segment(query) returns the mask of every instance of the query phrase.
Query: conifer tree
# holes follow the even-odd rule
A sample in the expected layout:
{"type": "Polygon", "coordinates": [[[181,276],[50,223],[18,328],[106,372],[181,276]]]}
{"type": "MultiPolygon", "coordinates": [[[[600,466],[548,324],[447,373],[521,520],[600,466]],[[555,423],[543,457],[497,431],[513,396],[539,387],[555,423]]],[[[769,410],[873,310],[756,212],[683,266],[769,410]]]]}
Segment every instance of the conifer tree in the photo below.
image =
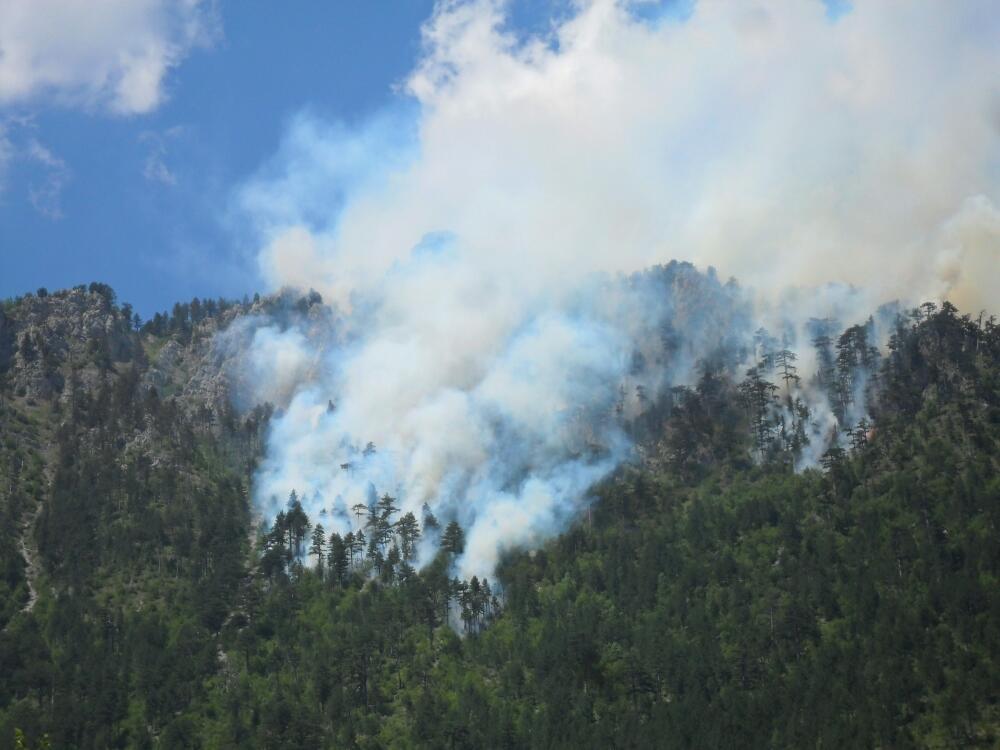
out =
{"type": "Polygon", "coordinates": [[[403,559],[408,560],[412,559],[416,551],[416,544],[420,537],[420,529],[418,521],[412,512],[408,512],[402,516],[396,526],[396,530],[399,537],[403,559]]]}
{"type": "Polygon", "coordinates": [[[329,556],[329,566],[333,580],[339,584],[343,584],[346,580],[349,568],[348,559],[348,545],[346,539],[342,539],[339,534],[333,532],[330,537],[329,556]]]}
{"type": "MultiPolygon", "coordinates": [[[[342,541],[346,556],[349,560],[350,565],[353,566],[354,562],[355,546],[355,536],[353,532],[349,531],[343,538],[342,541]]],[[[331,534],[330,544],[332,549],[334,534],[331,534]]]]}
{"type": "Polygon", "coordinates": [[[425,531],[429,530],[434,531],[440,528],[440,525],[438,520],[427,503],[424,503],[422,507],[423,527],[425,531]]]}
{"type": "Polygon", "coordinates": [[[287,506],[286,520],[289,540],[289,557],[301,555],[301,545],[311,527],[311,523],[300,502],[294,488],[290,494],[287,506]]]}
{"type": "Polygon", "coordinates": [[[452,520],[447,526],[442,537],[442,549],[456,556],[463,553],[465,545],[465,536],[463,530],[456,520],[452,520]]]}
{"type": "Polygon", "coordinates": [[[317,558],[317,571],[322,578],[324,568],[324,559],[326,555],[326,542],[325,529],[321,523],[318,523],[314,526],[309,553],[317,558]]]}

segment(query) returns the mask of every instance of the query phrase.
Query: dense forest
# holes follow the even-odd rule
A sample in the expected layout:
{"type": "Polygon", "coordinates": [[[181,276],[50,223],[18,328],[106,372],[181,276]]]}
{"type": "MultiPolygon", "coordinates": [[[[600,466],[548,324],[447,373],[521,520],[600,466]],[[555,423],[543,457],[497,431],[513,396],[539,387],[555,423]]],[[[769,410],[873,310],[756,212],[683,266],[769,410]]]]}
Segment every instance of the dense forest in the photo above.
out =
{"type": "Polygon", "coordinates": [[[193,301],[144,322],[104,284],[49,294],[46,290],[5,302],[0,317],[0,747],[115,748],[997,747],[1000,728],[1000,325],[931,304],[896,315],[886,349],[877,347],[872,323],[842,329],[831,320],[810,323],[818,367],[809,385],[826,395],[842,434],[813,462],[804,455],[814,417],[797,392],[801,375],[792,348],[761,330],[740,357],[701,361],[695,382],[649,395],[642,414],[620,420],[642,451],[591,490],[588,508],[568,531],[537,549],[508,552],[492,580],[456,577],[452,563],[466,542],[456,520],[400,511],[395,497],[381,491],[356,508],[349,534],[328,533],[322,517],[309,518],[294,491],[272,524],[254,518],[248,494],[273,407],[265,403],[239,412],[192,382],[214,333],[264,305],[304,313],[321,302],[315,295],[283,300],[193,301]],[[417,542],[438,539],[435,559],[421,568],[414,563],[417,542]]]}

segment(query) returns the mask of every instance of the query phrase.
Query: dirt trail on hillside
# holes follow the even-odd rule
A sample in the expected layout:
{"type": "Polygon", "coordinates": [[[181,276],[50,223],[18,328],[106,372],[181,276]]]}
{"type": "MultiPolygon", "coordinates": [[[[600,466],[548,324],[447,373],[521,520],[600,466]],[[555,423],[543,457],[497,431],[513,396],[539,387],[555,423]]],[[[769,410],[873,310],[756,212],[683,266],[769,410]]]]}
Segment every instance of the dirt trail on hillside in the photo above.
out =
{"type": "Polygon", "coordinates": [[[18,542],[19,550],[26,564],[25,577],[29,592],[29,599],[21,611],[26,614],[32,611],[39,598],[38,587],[38,578],[40,570],[38,559],[38,551],[34,542],[34,527],[42,508],[42,501],[37,500],[34,508],[27,516],[22,526],[18,542]]]}
{"type": "MultiPolygon", "coordinates": [[[[35,526],[44,506],[44,497],[37,497],[33,508],[28,512],[23,520],[18,540],[18,547],[21,555],[25,562],[25,579],[28,587],[29,597],[21,612],[30,613],[34,608],[39,598],[39,580],[41,572],[41,563],[35,537],[35,526]]],[[[43,474],[47,493],[53,485],[52,457],[52,447],[42,451],[44,459],[43,474]]]]}

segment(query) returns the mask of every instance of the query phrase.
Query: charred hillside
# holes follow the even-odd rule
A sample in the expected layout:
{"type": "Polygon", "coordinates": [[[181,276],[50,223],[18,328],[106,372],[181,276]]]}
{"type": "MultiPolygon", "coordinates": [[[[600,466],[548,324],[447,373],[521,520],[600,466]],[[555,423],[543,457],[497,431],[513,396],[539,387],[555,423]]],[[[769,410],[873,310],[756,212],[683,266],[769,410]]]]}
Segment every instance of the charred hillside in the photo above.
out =
{"type": "MultiPolygon", "coordinates": [[[[104,285],[29,295],[3,303],[0,327],[0,745],[63,747],[803,747],[992,747],[1000,734],[1000,600],[995,583],[1000,577],[1000,328],[993,319],[965,317],[949,305],[878,315],[856,327],[812,320],[806,344],[820,366],[809,371],[788,342],[752,324],[735,288],[678,263],[615,282],[666,299],[656,316],[638,317],[627,372],[594,410],[572,417],[588,450],[600,452],[598,424],[614,424],[635,446],[628,459],[593,488],[564,533],[533,548],[506,548],[491,579],[459,577],[454,564],[471,540],[457,518],[404,512],[386,486],[349,518],[350,537],[334,531],[334,518],[305,510],[299,494],[281,499],[281,515],[259,529],[250,497],[275,410],[241,375],[262,366],[248,355],[252,342],[294,326],[317,338],[352,336],[341,318],[312,294],[240,301],[194,300],[143,322],[104,285]],[[433,540],[430,560],[417,558],[419,543],[433,540]],[[682,385],[672,376],[681,366],[692,375],[682,385]]],[[[280,414],[284,384],[266,380],[280,414]]],[[[631,315],[633,297],[608,297],[631,315]]]]}

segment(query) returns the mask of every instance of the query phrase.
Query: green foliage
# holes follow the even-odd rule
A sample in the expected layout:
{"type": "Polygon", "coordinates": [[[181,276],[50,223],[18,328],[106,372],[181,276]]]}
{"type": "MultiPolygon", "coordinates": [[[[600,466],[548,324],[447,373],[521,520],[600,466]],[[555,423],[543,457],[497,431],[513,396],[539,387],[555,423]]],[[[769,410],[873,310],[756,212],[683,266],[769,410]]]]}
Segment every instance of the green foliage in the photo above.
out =
{"type": "MultiPolygon", "coordinates": [[[[486,628],[477,626],[483,583],[447,581],[447,558],[388,586],[355,574],[346,586],[330,586],[308,571],[260,589],[262,607],[235,639],[244,657],[238,663],[239,711],[206,719],[205,731],[225,745],[280,747],[325,741],[335,747],[914,747],[994,746],[1000,734],[995,696],[1000,695],[1000,556],[996,542],[1000,512],[1000,399],[995,328],[960,374],[943,361],[911,374],[926,397],[912,414],[891,406],[912,396],[892,389],[885,393],[877,424],[851,453],[840,451],[827,472],[791,473],[782,461],[756,468],[738,459],[716,459],[708,472],[628,470],[598,488],[592,519],[535,553],[511,554],[501,566],[504,608],[486,628]]],[[[935,317],[903,331],[903,342],[921,352],[937,345],[935,317]]],[[[711,390],[706,386],[685,409],[703,416],[695,440],[717,440],[703,401],[711,390]]],[[[448,524],[441,546],[449,555],[461,551],[460,528],[448,524]]]]}
{"type": "MultiPolygon", "coordinates": [[[[270,410],[214,420],[142,385],[142,360],[106,370],[92,389],[69,378],[61,413],[8,396],[0,409],[0,747],[402,748],[641,747],[996,747],[1000,734],[1000,332],[993,321],[970,321],[948,305],[899,319],[883,363],[868,348],[869,326],[838,334],[830,322],[815,323],[821,383],[844,414],[874,374],[872,424],[847,426],[850,446],[828,452],[822,470],[790,471],[796,428],[767,421],[771,401],[786,399],[798,373],[786,347],[758,331],[755,369],[742,390],[719,365],[705,362],[695,387],[675,389],[649,408],[657,417],[628,427],[652,436],[649,464],[624,468],[596,488],[589,517],[538,550],[508,553],[493,580],[453,578],[452,562],[466,543],[457,521],[401,512],[389,494],[356,508],[350,533],[330,533],[306,514],[295,493],[249,555],[246,483],[270,410]],[[38,604],[28,613],[26,569],[17,542],[33,508],[39,515],[28,531],[43,561],[38,604]],[[418,572],[412,561],[419,539],[439,540],[440,554],[418,572]]],[[[163,319],[142,332],[147,350],[184,332],[163,319]]],[[[174,321],[208,315],[202,302],[177,311],[174,321]]]]}
{"type": "MultiPolygon", "coordinates": [[[[176,400],[163,400],[141,381],[143,358],[121,367],[87,371],[88,385],[79,374],[94,363],[85,360],[57,361],[55,366],[68,374],[69,392],[58,402],[36,404],[7,395],[0,408],[0,746],[9,747],[20,729],[24,747],[66,747],[143,747],[179,734],[178,717],[205,695],[204,681],[218,666],[217,634],[233,607],[246,570],[248,513],[242,467],[260,442],[253,434],[264,428],[258,412],[230,428],[190,416],[176,400]],[[22,549],[35,558],[36,578],[29,582],[22,549]],[[40,596],[36,604],[27,611],[29,583],[40,596]]],[[[113,292],[100,286],[90,290],[113,306],[113,292]]]]}

